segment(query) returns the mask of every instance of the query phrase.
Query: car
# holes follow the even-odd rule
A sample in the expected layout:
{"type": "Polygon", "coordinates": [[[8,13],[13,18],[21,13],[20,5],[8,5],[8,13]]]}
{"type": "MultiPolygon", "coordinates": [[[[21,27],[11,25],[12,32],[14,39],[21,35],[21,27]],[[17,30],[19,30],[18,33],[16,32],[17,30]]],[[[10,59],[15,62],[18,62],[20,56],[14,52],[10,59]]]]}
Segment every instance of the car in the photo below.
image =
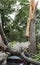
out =
{"type": "Polygon", "coordinates": [[[21,57],[15,56],[9,56],[7,59],[7,65],[24,65],[25,61],[26,60],[19,58],[21,57]]]}

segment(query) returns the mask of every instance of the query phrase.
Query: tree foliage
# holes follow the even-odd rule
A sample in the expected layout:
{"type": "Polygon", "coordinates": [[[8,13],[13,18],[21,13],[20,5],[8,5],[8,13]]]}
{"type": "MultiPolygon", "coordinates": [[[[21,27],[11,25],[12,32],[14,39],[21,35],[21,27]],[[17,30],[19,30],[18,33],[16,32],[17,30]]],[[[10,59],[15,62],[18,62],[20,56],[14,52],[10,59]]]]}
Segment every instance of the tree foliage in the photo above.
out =
{"type": "Polygon", "coordinates": [[[37,12],[36,24],[36,39],[37,43],[40,43],[40,10],[37,9],[36,14],[37,12]]]}
{"type": "Polygon", "coordinates": [[[20,41],[26,41],[25,33],[26,25],[27,18],[28,14],[28,6],[29,5],[25,4],[29,2],[26,0],[19,0],[17,1],[21,3],[18,5],[22,7],[20,9],[18,6],[17,10],[15,10],[16,8],[11,7],[14,6],[16,4],[17,0],[13,1],[15,0],[7,0],[9,1],[5,0],[0,0],[0,1],[2,8],[0,8],[0,12],[2,17],[2,22],[4,31],[9,41],[14,41],[12,40],[18,41],[22,42],[20,41]],[[13,19],[9,16],[8,15],[13,13],[14,12],[16,11],[16,15],[17,14],[15,18],[15,20],[11,20],[13,19]]]}

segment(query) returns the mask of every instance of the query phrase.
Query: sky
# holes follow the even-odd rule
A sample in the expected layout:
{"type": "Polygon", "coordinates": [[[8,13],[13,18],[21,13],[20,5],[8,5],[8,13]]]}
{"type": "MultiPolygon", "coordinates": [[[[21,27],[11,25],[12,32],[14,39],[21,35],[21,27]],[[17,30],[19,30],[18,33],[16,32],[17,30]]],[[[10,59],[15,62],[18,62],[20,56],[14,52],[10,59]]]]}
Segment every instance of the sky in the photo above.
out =
{"type": "MultiPolygon", "coordinates": [[[[39,10],[40,8],[40,0],[36,0],[34,1],[37,2],[38,1],[38,6],[37,6],[39,10]]],[[[29,0],[29,1],[30,1],[31,0],[29,0]]]]}
{"type": "Polygon", "coordinates": [[[38,0],[38,9],[40,9],[40,0],[38,0]]]}
{"type": "Polygon", "coordinates": [[[40,8],[40,0],[35,0],[37,2],[38,1],[38,6],[37,6],[39,10],[40,8]]]}

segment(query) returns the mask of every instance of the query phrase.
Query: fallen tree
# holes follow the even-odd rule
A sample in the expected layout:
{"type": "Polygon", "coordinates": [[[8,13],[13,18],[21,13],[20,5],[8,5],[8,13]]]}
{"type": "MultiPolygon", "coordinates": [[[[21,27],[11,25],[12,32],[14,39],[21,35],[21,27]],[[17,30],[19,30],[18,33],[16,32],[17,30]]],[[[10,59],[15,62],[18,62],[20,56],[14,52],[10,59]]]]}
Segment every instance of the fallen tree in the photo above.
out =
{"type": "Polygon", "coordinates": [[[2,37],[2,39],[4,43],[7,47],[8,48],[8,52],[10,52],[12,54],[17,54],[15,53],[20,54],[20,56],[28,62],[36,65],[40,65],[40,62],[38,61],[34,61],[34,60],[29,58],[25,56],[24,52],[20,50],[20,52],[16,52],[11,49],[8,45],[8,42],[3,30],[2,25],[2,23],[0,23],[0,33],[2,37]]]}
{"type": "MultiPolygon", "coordinates": [[[[32,59],[33,58],[29,58],[25,56],[24,51],[23,52],[21,48],[19,52],[17,50],[16,52],[11,49],[8,45],[9,42],[8,41],[3,30],[2,26],[1,15],[0,16],[0,33],[2,37],[2,39],[5,45],[7,46],[8,50],[6,50],[12,54],[14,54],[18,55],[18,54],[22,57],[20,58],[26,59],[24,60],[32,64],[39,65],[40,65],[40,62],[32,59]]],[[[0,63],[3,61],[2,59],[0,63]]]]}

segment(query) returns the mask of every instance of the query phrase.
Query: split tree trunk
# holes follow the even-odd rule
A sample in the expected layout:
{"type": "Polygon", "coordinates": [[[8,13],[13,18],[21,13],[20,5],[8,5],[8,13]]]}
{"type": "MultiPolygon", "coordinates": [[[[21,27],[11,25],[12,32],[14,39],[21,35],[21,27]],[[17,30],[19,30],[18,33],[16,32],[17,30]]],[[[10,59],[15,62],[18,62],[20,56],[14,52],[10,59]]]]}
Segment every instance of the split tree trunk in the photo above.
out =
{"type": "Polygon", "coordinates": [[[35,0],[31,0],[30,2],[29,13],[28,19],[27,22],[26,32],[26,36],[29,37],[29,40],[31,44],[29,49],[31,53],[35,53],[36,51],[36,45],[35,32],[35,22],[36,12],[36,8],[38,3],[39,2],[35,3],[35,0]]]}

